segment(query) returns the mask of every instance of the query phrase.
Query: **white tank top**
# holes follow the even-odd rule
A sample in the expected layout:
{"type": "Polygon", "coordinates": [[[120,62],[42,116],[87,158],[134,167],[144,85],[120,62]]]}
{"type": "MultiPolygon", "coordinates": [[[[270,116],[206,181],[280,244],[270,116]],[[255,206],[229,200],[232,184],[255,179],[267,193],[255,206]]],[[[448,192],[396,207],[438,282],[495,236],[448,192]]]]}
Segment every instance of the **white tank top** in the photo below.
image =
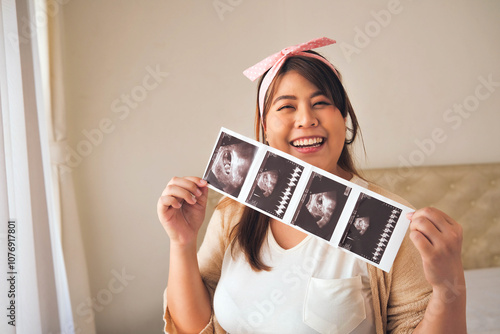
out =
{"type": "Polygon", "coordinates": [[[254,272],[241,252],[235,252],[235,258],[232,257],[230,247],[225,253],[220,280],[216,289],[214,299],[214,311],[220,325],[228,332],[233,334],[246,333],[326,333],[339,334],[348,333],[363,334],[375,332],[372,299],[366,263],[343,251],[328,244],[324,241],[309,235],[300,243],[287,251],[277,244],[269,228],[267,241],[262,248],[262,261],[272,267],[271,271],[254,272]]]}

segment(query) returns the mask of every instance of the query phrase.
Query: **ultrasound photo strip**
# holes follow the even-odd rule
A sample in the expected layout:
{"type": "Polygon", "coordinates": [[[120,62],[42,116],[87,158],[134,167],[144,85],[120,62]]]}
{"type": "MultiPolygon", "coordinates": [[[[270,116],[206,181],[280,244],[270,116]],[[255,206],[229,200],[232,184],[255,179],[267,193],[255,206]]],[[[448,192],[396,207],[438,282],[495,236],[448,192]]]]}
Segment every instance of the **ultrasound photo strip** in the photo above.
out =
{"type": "Polygon", "coordinates": [[[222,131],[218,139],[208,166],[205,173],[204,177],[211,185],[219,190],[236,197],[238,196],[241,190],[249,171],[255,155],[258,150],[258,147],[242,139],[222,131]]]}
{"type": "Polygon", "coordinates": [[[327,177],[316,172],[312,172],[305,188],[297,209],[292,219],[291,224],[299,227],[322,239],[330,240],[348,198],[351,188],[335,181],[327,177]]]}
{"type": "Polygon", "coordinates": [[[375,263],[379,264],[388,245],[401,212],[401,210],[387,203],[373,197],[365,193],[361,193],[359,196],[339,246],[375,263]]]}
{"type": "Polygon", "coordinates": [[[286,187],[280,196],[280,200],[276,207],[275,214],[278,216],[282,217],[286,209],[296,186],[300,177],[303,168],[298,166],[293,169],[291,175],[287,179],[286,187]]]}
{"type": "Polygon", "coordinates": [[[285,213],[302,173],[304,167],[275,153],[267,151],[263,159],[258,172],[246,201],[247,204],[254,206],[281,219],[283,219],[285,213]]]}
{"type": "Polygon", "coordinates": [[[379,241],[376,248],[372,254],[373,256],[372,258],[374,262],[379,262],[381,257],[394,230],[395,225],[400,214],[401,214],[401,210],[397,209],[393,209],[385,226],[384,230],[380,233],[379,241]]]}
{"type": "Polygon", "coordinates": [[[363,180],[358,179],[357,183],[351,182],[313,166],[293,156],[263,144],[227,129],[221,128],[203,177],[209,184],[210,188],[247,206],[270,217],[320,239],[387,272],[390,270],[409,225],[406,214],[415,210],[367,189],[368,183],[363,187],[363,180]]]}

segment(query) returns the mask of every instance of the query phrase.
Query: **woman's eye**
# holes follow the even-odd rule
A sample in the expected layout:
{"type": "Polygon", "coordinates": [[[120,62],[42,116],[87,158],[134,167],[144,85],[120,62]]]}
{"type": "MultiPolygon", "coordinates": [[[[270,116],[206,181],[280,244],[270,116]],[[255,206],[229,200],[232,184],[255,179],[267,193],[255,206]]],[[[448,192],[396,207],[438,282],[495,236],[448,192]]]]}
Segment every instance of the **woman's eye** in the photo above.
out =
{"type": "Polygon", "coordinates": [[[290,105],[284,105],[277,109],[279,111],[286,109],[289,109],[294,108],[290,105]]]}
{"type": "Polygon", "coordinates": [[[330,103],[326,101],[320,101],[318,102],[317,102],[313,105],[317,106],[318,105],[322,106],[325,105],[330,105],[330,103]]]}

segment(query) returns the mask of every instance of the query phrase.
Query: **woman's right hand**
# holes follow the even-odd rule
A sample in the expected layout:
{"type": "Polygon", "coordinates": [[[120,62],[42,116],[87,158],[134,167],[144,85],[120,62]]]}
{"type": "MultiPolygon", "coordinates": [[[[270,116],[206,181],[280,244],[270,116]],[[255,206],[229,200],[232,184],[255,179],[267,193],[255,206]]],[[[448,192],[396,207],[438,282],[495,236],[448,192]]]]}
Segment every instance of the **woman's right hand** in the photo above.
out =
{"type": "Polygon", "coordinates": [[[173,177],[168,183],[157,203],[157,210],[160,221],[172,242],[182,246],[195,245],[198,232],[204,220],[208,194],[207,182],[199,177],[173,177]]]}

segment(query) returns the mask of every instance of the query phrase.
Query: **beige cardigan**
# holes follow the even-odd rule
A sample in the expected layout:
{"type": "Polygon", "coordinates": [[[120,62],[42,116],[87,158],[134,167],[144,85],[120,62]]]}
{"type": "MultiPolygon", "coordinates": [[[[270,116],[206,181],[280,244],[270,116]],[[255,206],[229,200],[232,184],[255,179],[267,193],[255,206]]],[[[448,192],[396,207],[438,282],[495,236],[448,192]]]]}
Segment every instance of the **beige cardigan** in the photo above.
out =
{"type": "MultiPolygon", "coordinates": [[[[432,292],[431,286],[425,280],[420,256],[407,234],[403,242],[390,272],[387,273],[367,263],[370,279],[377,334],[388,333],[411,333],[422,319],[432,292]]],[[[243,209],[243,205],[236,202],[225,208],[216,210],[209,223],[203,244],[198,252],[198,258],[201,275],[212,299],[221,274],[222,264],[225,252],[229,244],[229,234],[232,228],[238,221],[243,209]]],[[[226,333],[219,324],[213,312],[209,323],[200,333],[204,334],[213,333],[219,334],[226,333]]],[[[165,289],[164,300],[165,333],[178,333],[168,311],[165,289]]],[[[369,189],[391,199],[409,206],[406,202],[397,196],[371,183],[369,189]]]]}

